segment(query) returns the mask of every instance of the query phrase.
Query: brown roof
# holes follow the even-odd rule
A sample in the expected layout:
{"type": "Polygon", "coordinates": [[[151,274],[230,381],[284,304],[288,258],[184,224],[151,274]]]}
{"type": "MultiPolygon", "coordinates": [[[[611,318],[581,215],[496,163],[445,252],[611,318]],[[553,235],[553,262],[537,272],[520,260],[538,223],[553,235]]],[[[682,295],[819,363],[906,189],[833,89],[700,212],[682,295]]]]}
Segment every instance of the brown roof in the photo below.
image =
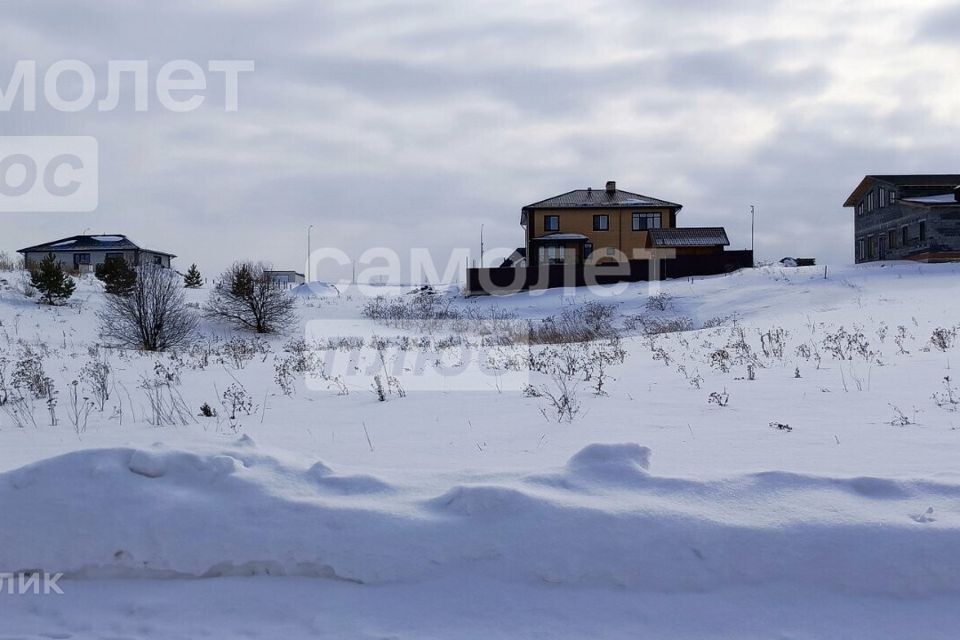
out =
{"type": "Polygon", "coordinates": [[[680,210],[682,205],[644,195],[617,189],[609,191],[603,188],[595,189],[589,188],[575,190],[525,206],[524,209],[547,208],[587,208],[598,207],[661,208],[666,207],[680,210]]]}
{"type": "Polygon", "coordinates": [[[689,227],[685,228],[654,229],[649,231],[653,247],[693,247],[716,246],[728,246],[730,243],[723,227],[689,227]]]}

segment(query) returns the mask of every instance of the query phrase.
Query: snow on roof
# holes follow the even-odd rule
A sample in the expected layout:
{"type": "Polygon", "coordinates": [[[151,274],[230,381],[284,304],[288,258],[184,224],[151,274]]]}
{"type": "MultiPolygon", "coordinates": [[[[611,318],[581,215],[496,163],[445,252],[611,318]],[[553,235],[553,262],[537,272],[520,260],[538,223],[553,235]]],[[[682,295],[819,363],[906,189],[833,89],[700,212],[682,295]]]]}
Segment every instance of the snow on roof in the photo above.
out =
{"type": "Polygon", "coordinates": [[[907,198],[903,198],[903,201],[924,204],[959,204],[954,194],[950,193],[951,194],[946,194],[907,198]]]}
{"type": "Polygon", "coordinates": [[[546,241],[573,241],[588,240],[589,238],[585,235],[574,233],[556,233],[552,234],[549,234],[535,238],[533,240],[546,241]]]}
{"type": "Polygon", "coordinates": [[[173,257],[177,257],[173,254],[153,249],[142,248],[127,237],[121,234],[104,234],[102,235],[79,235],[55,240],[49,243],[44,243],[18,250],[19,253],[58,251],[113,251],[136,250],[173,257]]]}

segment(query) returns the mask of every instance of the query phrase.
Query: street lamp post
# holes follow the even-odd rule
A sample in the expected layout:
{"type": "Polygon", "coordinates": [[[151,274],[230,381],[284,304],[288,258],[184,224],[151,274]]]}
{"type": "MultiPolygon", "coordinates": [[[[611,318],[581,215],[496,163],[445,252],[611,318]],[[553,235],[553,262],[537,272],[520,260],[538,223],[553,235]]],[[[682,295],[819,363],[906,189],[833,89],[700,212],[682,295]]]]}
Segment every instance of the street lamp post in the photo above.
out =
{"type": "Polygon", "coordinates": [[[311,232],[314,225],[312,224],[308,226],[307,237],[307,247],[308,251],[307,260],[307,281],[308,283],[312,282],[312,262],[311,239],[311,232]]]}
{"type": "Polygon", "coordinates": [[[484,224],[481,224],[480,237],[480,268],[484,268],[483,258],[484,260],[484,224]]]}

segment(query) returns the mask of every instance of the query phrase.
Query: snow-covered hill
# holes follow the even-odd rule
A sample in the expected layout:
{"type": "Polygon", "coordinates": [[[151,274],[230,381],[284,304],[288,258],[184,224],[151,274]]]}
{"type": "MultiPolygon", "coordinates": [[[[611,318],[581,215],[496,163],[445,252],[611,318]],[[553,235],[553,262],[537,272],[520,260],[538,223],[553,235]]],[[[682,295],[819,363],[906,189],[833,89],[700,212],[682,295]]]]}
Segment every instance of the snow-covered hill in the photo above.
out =
{"type": "MultiPolygon", "coordinates": [[[[0,596],[7,631],[69,637],[102,634],[167,637],[248,633],[268,637],[844,637],[952,637],[959,619],[960,579],[960,392],[951,372],[958,353],[960,266],[893,263],[863,267],[747,270],[727,276],[586,290],[463,300],[450,289],[433,295],[469,321],[455,325],[468,348],[485,352],[478,327],[493,319],[538,331],[547,319],[581,317],[607,304],[626,359],[610,365],[601,395],[595,378],[569,380],[578,411],[560,422],[547,395],[522,390],[527,385],[556,393],[557,377],[524,366],[526,350],[469,390],[417,388],[407,370],[398,378],[408,389],[379,402],[368,374],[338,379],[289,371],[296,358],[326,352],[321,342],[361,336],[367,351],[378,335],[390,357],[435,356],[451,328],[427,331],[362,318],[370,298],[355,290],[299,292],[300,329],[260,342],[205,321],[197,347],[176,355],[121,352],[96,345],[100,284],[85,279],[68,307],[40,307],[17,292],[17,274],[0,275],[0,386],[10,387],[18,365],[38,362],[57,390],[55,408],[37,399],[28,420],[0,412],[0,570],[65,572],[63,597],[0,596]],[[105,361],[111,370],[110,396],[79,425],[69,389],[86,389],[84,366],[105,361]],[[276,612],[277,628],[244,614],[250,606],[276,612]],[[158,380],[170,411],[152,409],[158,380]],[[198,417],[204,403],[218,416],[198,417]]],[[[552,357],[589,357],[591,347],[560,347],[552,357]]],[[[403,288],[378,288],[390,300],[411,300],[403,288]]],[[[201,305],[208,291],[188,292],[201,305]]]]}

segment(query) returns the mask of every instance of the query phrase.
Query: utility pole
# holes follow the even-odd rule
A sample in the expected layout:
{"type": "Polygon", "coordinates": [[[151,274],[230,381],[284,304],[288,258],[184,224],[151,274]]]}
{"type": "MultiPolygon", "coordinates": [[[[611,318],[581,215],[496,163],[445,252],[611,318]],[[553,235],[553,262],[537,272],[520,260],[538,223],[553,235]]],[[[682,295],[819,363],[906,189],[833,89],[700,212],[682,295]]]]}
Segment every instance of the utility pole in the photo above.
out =
{"type": "Polygon", "coordinates": [[[307,248],[308,252],[307,259],[307,283],[312,282],[312,260],[311,237],[311,232],[314,225],[312,224],[308,226],[307,235],[307,248]]]}
{"type": "Polygon", "coordinates": [[[485,225],[481,224],[480,237],[480,265],[481,269],[484,265],[483,261],[484,253],[484,236],[483,234],[484,230],[484,226],[485,225]]]}
{"type": "MultiPolygon", "coordinates": [[[[754,250],[755,219],[755,206],[751,205],[750,210],[751,208],[751,253],[753,254],[754,250]]],[[[755,267],[756,263],[755,256],[756,255],[752,255],[752,260],[755,267]]]]}

